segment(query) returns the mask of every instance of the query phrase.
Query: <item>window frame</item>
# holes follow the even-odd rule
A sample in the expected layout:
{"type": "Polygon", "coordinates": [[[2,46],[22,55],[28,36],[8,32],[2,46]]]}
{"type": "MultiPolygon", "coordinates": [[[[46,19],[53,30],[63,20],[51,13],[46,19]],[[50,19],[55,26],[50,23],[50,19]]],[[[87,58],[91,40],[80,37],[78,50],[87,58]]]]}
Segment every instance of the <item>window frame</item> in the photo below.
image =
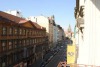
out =
{"type": "Polygon", "coordinates": [[[11,26],[9,29],[9,35],[13,35],[13,28],[11,26]]]}
{"type": "Polygon", "coordinates": [[[2,40],[1,42],[2,52],[7,50],[7,41],[6,40],[2,40]],[[3,42],[5,42],[5,46],[2,45],[3,42]],[[3,49],[3,47],[4,47],[4,48],[3,49]]]}
{"type": "Polygon", "coordinates": [[[2,35],[5,36],[7,35],[7,27],[2,27],[2,35]],[[5,29],[4,30],[4,28],[5,28],[5,29]]]}
{"type": "Polygon", "coordinates": [[[13,42],[14,41],[10,40],[8,42],[8,50],[14,49],[13,48],[13,42]],[[10,41],[10,45],[9,43],[10,41]]]}

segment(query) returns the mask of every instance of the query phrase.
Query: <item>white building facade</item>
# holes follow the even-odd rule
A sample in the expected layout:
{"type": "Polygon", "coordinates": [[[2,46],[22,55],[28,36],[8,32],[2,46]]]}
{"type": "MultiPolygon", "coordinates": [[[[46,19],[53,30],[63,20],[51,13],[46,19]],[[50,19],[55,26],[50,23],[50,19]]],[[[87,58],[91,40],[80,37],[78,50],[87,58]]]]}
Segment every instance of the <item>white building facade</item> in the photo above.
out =
{"type": "Polygon", "coordinates": [[[77,41],[78,40],[79,49],[78,53],[77,64],[92,65],[94,65],[94,67],[96,66],[100,66],[100,52],[99,54],[100,48],[100,40],[99,42],[100,36],[100,29],[99,31],[100,25],[100,0],[76,0],[76,3],[75,16],[77,23],[76,21],[76,25],[78,29],[76,32],[78,32],[77,35],[78,33],[77,39],[78,37],[77,41]]]}
{"type": "Polygon", "coordinates": [[[23,17],[21,11],[17,10],[9,10],[4,12],[11,14],[15,16],[23,18],[21,17],[23,17]]]}

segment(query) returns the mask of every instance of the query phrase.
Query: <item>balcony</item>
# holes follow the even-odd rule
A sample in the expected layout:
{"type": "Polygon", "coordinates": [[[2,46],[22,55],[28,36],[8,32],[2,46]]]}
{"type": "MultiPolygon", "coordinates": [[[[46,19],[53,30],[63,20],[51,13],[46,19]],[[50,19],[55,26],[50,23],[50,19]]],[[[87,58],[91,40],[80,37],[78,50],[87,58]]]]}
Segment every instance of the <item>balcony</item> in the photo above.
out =
{"type": "Polygon", "coordinates": [[[77,27],[80,27],[78,28],[83,27],[85,26],[83,26],[84,24],[84,19],[82,18],[77,18],[77,27]]]}

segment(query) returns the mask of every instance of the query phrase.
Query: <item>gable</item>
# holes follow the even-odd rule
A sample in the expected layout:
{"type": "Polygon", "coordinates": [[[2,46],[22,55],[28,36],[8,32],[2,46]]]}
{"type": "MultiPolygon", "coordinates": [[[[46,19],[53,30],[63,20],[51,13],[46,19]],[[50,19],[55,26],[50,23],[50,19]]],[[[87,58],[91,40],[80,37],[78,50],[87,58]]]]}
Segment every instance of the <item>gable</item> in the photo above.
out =
{"type": "Polygon", "coordinates": [[[30,22],[26,22],[22,24],[23,26],[31,28],[35,28],[35,26],[30,22]]]}

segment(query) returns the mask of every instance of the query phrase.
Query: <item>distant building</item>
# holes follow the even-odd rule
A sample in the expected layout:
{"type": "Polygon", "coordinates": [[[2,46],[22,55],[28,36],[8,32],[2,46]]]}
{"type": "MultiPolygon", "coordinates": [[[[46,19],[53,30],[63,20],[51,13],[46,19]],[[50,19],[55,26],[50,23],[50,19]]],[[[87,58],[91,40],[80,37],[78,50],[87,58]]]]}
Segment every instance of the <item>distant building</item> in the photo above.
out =
{"type": "Polygon", "coordinates": [[[66,37],[70,38],[71,39],[73,33],[71,27],[69,23],[69,26],[67,30],[65,31],[66,37]]]}
{"type": "Polygon", "coordinates": [[[50,23],[52,26],[50,30],[52,30],[49,32],[53,34],[50,34],[50,35],[53,39],[53,43],[52,43],[54,48],[55,46],[56,48],[57,40],[57,24],[56,26],[54,15],[50,17],[48,17],[50,21],[50,23]],[[51,35],[52,35],[53,36],[51,36],[51,35]]]}
{"type": "Polygon", "coordinates": [[[21,11],[17,10],[9,10],[4,12],[11,14],[15,16],[21,17],[22,18],[23,17],[21,11]]]}
{"type": "Polygon", "coordinates": [[[57,41],[60,41],[64,38],[61,38],[65,36],[63,35],[64,31],[63,32],[62,26],[61,28],[59,24],[58,26],[55,22],[55,20],[54,15],[53,15],[49,17],[41,16],[35,16],[37,17],[31,16],[27,18],[27,19],[35,22],[41,26],[45,27],[46,29],[46,34],[47,32],[46,36],[47,35],[49,39],[49,46],[50,48],[55,47],[57,46],[55,45],[59,42],[57,41]]]}
{"type": "Polygon", "coordinates": [[[52,47],[53,41],[53,24],[51,23],[51,19],[47,18],[49,17],[42,16],[38,16],[34,17],[35,16],[31,16],[26,19],[33,21],[34,22],[35,22],[41,26],[46,28],[46,36],[48,36],[49,42],[49,48],[52,47]],[[51,34],[51,35],[50,36],[50,34],[51,34]]]}
{"type": "Polygon", "coordinates": [[[59,43],[63,43],[61,42],[65,39],[65,35],[64,31],[60,25],[57,25],[57,42],[59,43]]]}

